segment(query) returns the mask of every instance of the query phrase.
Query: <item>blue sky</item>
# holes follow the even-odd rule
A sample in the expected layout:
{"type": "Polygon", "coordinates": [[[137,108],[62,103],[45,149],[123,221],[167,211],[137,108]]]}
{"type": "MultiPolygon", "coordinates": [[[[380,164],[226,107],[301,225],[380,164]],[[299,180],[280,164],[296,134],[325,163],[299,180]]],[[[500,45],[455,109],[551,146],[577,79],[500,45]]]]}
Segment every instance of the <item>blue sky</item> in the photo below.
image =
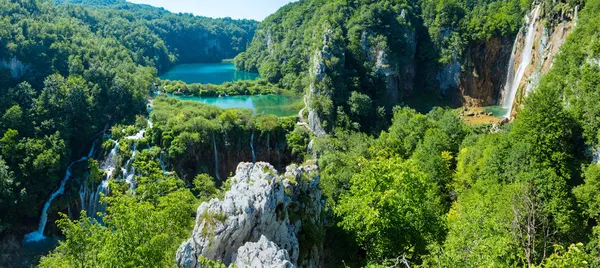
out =
{"type": "Polygon", "coordinates": [[[141,3],[164,8],[172,12],[179,13],[179,12],[190,13],[197,15],[216,18],[229,17],[236,19],[246,18],[249,19],[262,20],[286,4],[292,2],[291,0],[126,0],[133,3],[141,3]]]}

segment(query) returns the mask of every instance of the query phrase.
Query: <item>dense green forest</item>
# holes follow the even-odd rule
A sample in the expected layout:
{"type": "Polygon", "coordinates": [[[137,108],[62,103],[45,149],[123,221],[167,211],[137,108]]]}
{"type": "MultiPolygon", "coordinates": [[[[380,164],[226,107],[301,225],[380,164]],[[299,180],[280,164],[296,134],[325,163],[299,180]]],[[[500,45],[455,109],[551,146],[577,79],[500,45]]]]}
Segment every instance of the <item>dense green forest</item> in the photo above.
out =
{"type": "MultiPolygon", "coordinates": [[[[76,165],[73,179],[51,214],[61,214],[53,233],[64,235],[65,240],[39,262],[41,267],[174,267],[177,248],[191,234],[197,206],[212,198],[222,198],[233,182],[228,180],[239,161],[268,161],[281,171],[290,163],[302,163],[314,157],[318,163],[323,201],[323,228],[314,235],[323,241],[322,267],[384,267],[408,265],[415,267],[592,267],[600,266],[600,216],[598,147],[600,143],[600,42],[600,0],[541,2],[548,26],[577,5],[580,11],[577,24],[555,58],[551,70],[542,76],[539,85],[528,95],[516,119],[502,125],[465,125],[456,109],[433,106],[426,114],[402,104],[402,97],[391,99],[386,72],[411,80],[412,88],[396,87],[401,94],[429,93],[440,98],[434,74],[462,58],[470,46],[499,36],[512,38],[523,27],[523,18],[538,2],[514,0],[503,1],[423,0],[344,1],[302,0],[285,6],[262,22],[202,18],[119,1],[60,1],[59,5],[46,1],[4,1],[0,6],[0,231],[0,239],[33,230],[44,202],[60,182],[70,162],[87,154],[94,143],[97,148],[93,158],[76,165]],[[257,114],[245,109],[224,109],[152,94],[158,88],[169,93],[202,96],[265,94],[292,92],[306,95],[307,106],[297,118],[257,114]],[[263,80],[207,85],[158,80],[157,74],[178,62],[217,61],[234,56],[237,68],[261,73],[263,80]],[[81,185],[95,186],[107,177],[99,162],[110,156],[111,147],[118,151],[115,169],[134,167],[135,190],[126,180],[110,179],[110,193],[101,197],[107,213],[103,217],[70,211],[81,185]],[[318,135],[307,125],[308,110],[316,111],[327,133],[318,135]]],[[[221,267],[220,263],[202,259],[203,265],[221,267]]]]}
{"type": "Polygon", "coordinates": [[[102,136],[107,127],[123,120],[134,121],[134,116],[146,112],[146,103],[154,86],[158,85],[157,70],[165,69],[177,62],[216,61],[232,57],[245,48],[245,42],[251,38],[257,22],[197,17],[187,14],[173,14],[161,9],[118,1],[94,2],[100,4],[116,4],[108,6],[56,5],[51,1],[1,1],[0,6],[0,109],[1,190],[0,201],[0,233],[37,222],[43,204],[63,176],[69,162],[86,154],[95,140],[102,136]]]}
{"type": "Polygon", "coordinates": [[[242,70],[259,72],[262,77],[287,89],[303,92],[310,90],[332,97],[323,99],[314,93],[313,105],[330,131],[335,125],[340,112],[351,115],[353,121],[360,124],[363,131],[382,131],[381,125],[373,124],[385,116],[387,122],[393,116],[392,107],[413,95],[436,99],[442,98],[441,84],[445,82],[438,75],[446,65],[462,59],[463,53],[469,45],[487,40],[495,36],[514,36],[521,26],[523,17],[531,8],[531,1],[512,0],[505,1],[324,1],[301,1],[287,5],[261,23],[248,50],[235,58],[235,65],[242,70]],[[358,105],[357,100],[370,107],[359,113],[351,107],[358,105]]]}

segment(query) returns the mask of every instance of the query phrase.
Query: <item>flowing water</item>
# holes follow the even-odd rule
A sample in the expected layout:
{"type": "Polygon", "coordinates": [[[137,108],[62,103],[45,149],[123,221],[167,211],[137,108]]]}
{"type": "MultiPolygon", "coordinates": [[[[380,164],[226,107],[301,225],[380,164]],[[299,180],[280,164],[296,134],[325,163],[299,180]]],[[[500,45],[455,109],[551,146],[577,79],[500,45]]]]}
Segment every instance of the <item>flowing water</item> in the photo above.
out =
{"type": "Polygon", "coordinates": [[[165,80],[171,80],[175,81],[179,80],[189,84],[195,83],[208,84],[222,84],[226,82],[233,82],[241,80],[254,80],[260,77],[260,74],[241,71],[237,70],[233,63],[216,63],[206,64],[181,64],[176,66],[164,74],[160,76],[160,79],[165,80]]]}
{"type": "Polygon", "coordinates": [[[220,181],[219,168],[218,155],[216,142],[216,138],[214,132],[213,135],[213,144],[214,150],[215,168],[216,179],[220,181]]]}
{"type": "Polygon", "coordinates": [[[515,98],[520,84],[525,74],[526,69],[531,63],[535,33],[535,23],[537,20],[539,12],[539,5],[532,12],[531,16],[529,19],[529,25],[526,34],[525,44],[521,56],[517,71],[514,74],[514,68],[516,47],[518,43],[517,39],[513,46],[513,50],[509,61],[509,65],[507,77],[507,82],[504,91],[503,107],[506,111],[503,117],[510,118],[511,116],[515,98]]]}
{"type": "Polygon", "coordinates": [[[50,206],[55,198],[64,193],[64,189],[67,182],[71,176],[71,171],[74,164],[83,162],[92,157],[95,148],[95,144],[94,142],[88,155],[82,158],[71,163],[68,167],[65,175],[59,187],[59,189],[52,193],[49,199],[45,204],[43,208],[42,213],[40,217],[40,222],[37,230],[33,232],[26,235],[24,239],[24,243],[33,242],[37,242],[45,239],[44,232],[48,217],[47,213],[50,206]]]}
{"type": "Polygon", "coordinates": [[[80,198],[83,207],[85,204],[85,208],[88,216],[93,217],[98,220],[102,219],[96,214],[101,213],[105,213],[105,205],[100,203],[101,194],[107,195],[109,190],[109,181],[112,176],[116,167],[116,159],[118,152],[119,143],[117,141],[113,141],[114,145],[115,144],[100,167],[106,175],[105,179],[99,184],[95,192],[90,192],[89,188],[85,185],[82,185],[80,191],[80,198]],[[88,198],[86,203],[86,197],[88,198]]]}
{"type": "Polygon", "coordinates": [[[256,157],[253,142],[254,144],[254,130],[252,130],[252,132],[250,140],[250,145],[252,153],[252,159],[253,163],[256,163],[256,157]]]}

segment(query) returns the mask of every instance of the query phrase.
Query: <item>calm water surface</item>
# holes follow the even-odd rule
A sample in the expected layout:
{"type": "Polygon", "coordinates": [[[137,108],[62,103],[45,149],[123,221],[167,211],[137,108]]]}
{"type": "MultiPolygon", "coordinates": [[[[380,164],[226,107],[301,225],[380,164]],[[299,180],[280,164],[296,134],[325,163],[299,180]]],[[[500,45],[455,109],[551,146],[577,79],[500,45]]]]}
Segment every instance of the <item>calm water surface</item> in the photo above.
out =
{"type": "Polygon", "coordinates": [[[502,117],[506,114],[507,110],[507,109],[501,106],[489,106],[484,108],[485,113],[490,113],[490,112],[496,117],[502,117]]]}
{"type": "Polygon", "coordinates": [[[299,110],[298,105],[299,99],[293,97],[281,95],[264,95],[242,96],[207,97],[182,96],[170,95],[169,96],[182,100],[194,101],[216,106],[224,109],[233,108],[251,109],[255,114],[272,114],[278,116],[292,116],[297,114],[299,110]]]}
{"type": "Polygon", "coordinates": [[[209,84],[222,84],[226,82],[233,82],[241,80],[254,80],[260,77],[259,74],[242,71],[237,70],[233,63],[222,63],[206,64],[181,64],[176,66],[164,74],[160,76],[160,79],[167,80],[180,80],[190,84],[194,83],[209,84]]]}

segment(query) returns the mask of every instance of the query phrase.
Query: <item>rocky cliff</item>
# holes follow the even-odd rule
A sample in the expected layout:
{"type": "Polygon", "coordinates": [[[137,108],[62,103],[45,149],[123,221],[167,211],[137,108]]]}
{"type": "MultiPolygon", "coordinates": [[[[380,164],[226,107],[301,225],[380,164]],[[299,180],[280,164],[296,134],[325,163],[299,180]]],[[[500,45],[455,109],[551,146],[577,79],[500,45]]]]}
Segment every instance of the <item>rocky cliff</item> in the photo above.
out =
{"type": "MultiPolygon", "coordinates": [[[[462,59],[446,65],[437,75],[437,79],[444,95],[452,98],[454,104],[468,107],[475,106],[486,106],[500,104],[504,93],[508,69],[513,67],[513,72],[517,70],[522,56],[525,40],[526,25],[521,28],[516,37],[512,36],[506,37],[494,37],[484,42],[480,42],[469,45],[462,59]],[[511,53],[515,53],[514,58],[514,65],[508,66],[511,53]]],[[[540,19],[535,22],[535,41],[531,63],[528,67],[520,84],[513,113],[517,113],[524,97],[538,85],[540,76],[551,68],[554,55],[557,53],[575,24],[576,11],[574,9],[556,18],[550,18],[548,12],[541,11],[540,19]]]]}
{"type": "MultiPolygon", "coordinates": [[[[524,98],[533,90],[538,86],[541,75],[549,71],[552,66],[554,57],[559,51],[562,45],[566,40],[568,36],[576,25],[578,5],[576,7],[565,12],[557,17],[553,16],[547,11],[542,10],[539,20],[535,23],[535,40],[531,64],[526,69],[524,78],[521,81],[518,92],[513,105],[513,115],[517,114],[522,107],[524,98]]],[[[522,57],[522,53],[524,40],[522,32],[520,33],[517,40],[517,45],[515,52],[517,57],[522,57]]],[[[516,65],[511,68],[518,68],[516,65]]]]}
{"type": "Polygon", "coordinates": [[[496,104],[498,97],[505,82],[508,63],[512,49],[513,37],[494,37],[484,42],[479,42],[469,46],[465,55],[459,77],[456,98],[452,101],[463,106],[487,106],[496,104]]]}
{"type": "Polygon", "coordinates": [[[204,203],[198,208],[195,228],[190,239],[181,245],[177,253],[177,262],[180,267],[201,267],[199,261],[200,257],[221,261],[227,265],[234,264],[238,267],[261,266],[290,267],[294,265],[310,267],[318,267],[321,262],[322,242],[322,220],[321,215],[322,207],[321,192],[318,188],[319,180],[317,165],[288,166],[284,175],[278,175],[273,167],[267,163],[260,162],[255,164],[249,163],[239,163],[236,175],[229,180],[231,187],[222,199],[214,199],[204,203]]]}

